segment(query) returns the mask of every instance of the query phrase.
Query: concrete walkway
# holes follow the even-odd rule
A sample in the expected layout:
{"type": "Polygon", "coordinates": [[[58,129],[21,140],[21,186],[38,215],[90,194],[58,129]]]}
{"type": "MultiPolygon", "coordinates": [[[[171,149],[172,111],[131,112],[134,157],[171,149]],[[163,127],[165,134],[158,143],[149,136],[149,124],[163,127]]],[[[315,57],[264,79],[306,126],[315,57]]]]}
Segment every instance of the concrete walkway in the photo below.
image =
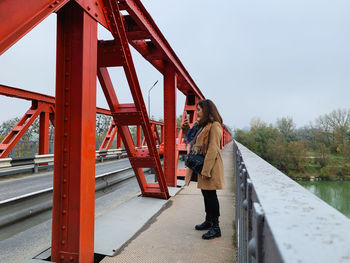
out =
{"type": "Polygon", "coordinates": [[[118,262],[132,263],[141,262],[145,263],[168,262],[191,262],[195,263],[218,262],[235,262],[235,255],[234,218],[235,216],[234,211],[235,207],[233,177],[233,144],[229,143],[222,151],[225,172],[226,188],[223,190],[217,191],[220,205],[220,225],[222,233],[222,237],[211,240],[204,240],[200,237],[206,231],[198,231],[194,229],[195,224],[201,223],[205,217],[203,197],[195,182],[191,182],[189,187],[184,187],[176,196],[171,198],[169,205],[144,227],[140,233],[114,257],[105,257],[101,262],[105,263],[118,262]]]}

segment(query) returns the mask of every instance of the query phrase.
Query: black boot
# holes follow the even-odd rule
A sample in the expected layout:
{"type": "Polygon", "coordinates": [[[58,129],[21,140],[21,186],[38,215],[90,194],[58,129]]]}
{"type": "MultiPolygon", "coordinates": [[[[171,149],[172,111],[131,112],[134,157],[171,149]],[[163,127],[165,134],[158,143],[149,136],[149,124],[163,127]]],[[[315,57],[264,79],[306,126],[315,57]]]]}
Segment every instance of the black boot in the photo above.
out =
{"type": "Polygon", "coordinates": [[[206,230],[210,229],[210,228],[213,224],[211,219],[209,218],[211,217],[206,216],[206,217],[205,221],[201,224],[196,225],[195,228],[197,230],[206,230]]]}
{"type": "Polygon", "coordinates": [[[216,237],[220,237],[221,235],[221,231],[219,225],[218,218],[214,218],[212,222],[213,222],[213,224],[210,228],[208,232],[202,235],[202,238],[205,239],[212,239],[216,237]]]}

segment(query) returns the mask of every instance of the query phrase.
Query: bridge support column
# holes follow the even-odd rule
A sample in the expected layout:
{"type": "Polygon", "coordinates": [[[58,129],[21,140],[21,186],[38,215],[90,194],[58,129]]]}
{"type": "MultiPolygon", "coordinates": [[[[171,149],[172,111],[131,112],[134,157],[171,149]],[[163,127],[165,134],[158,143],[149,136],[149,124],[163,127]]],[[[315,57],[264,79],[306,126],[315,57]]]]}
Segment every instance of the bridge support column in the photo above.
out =
{"type": "Polygon", "coordinates": [[[167,64],[165,68],[164,81],[164,145],[164,172],[166,177],[166,181],[168,186],[177,186],[177,171],[176,148],[176,95],[177,85],[176,74],[174,69],[172,65],[167,64]]]}
{"type": "Polygon", "coordinates": [[[97,24],[75,1],[70,1],[58,12],[56,85],[56,101],[54,165],[53,212],[52,235],[52,250],[51,261],[58,262],[75,262],[94,263],[94,214],[95,192],[95,159],[96,113],[96,85],[97,63],[97,24]]]}
{"type": "Polygon", "coordinates": [[[137,133],[136,146],[139,147],[141,146],[141,127],[139,124],[136,129],[137,129],[137,133]]]}
{"type": "Polygon", "coordinates": [[[48,154],[49,150],[49,121],[50,113],[48,112],[43,112],[40,114],[39,133],[39,147],[38,154],[41,155],[48,154]]]}

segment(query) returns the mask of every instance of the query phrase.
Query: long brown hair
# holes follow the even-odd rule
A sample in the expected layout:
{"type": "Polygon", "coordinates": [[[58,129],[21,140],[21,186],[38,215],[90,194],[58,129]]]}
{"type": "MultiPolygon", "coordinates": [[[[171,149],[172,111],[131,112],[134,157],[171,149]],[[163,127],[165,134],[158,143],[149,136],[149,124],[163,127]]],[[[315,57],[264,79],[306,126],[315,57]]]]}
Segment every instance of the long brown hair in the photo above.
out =
{"type": "Polygon", "coordinates": [[[202,117],[199,121],[199,125],[203,127],[207,125],[210,122],[218,121],[221,125],[223,122],[222,118],[218,111],[216,106],[215,105],[211,100],[207,99],[206,99],[198,102],[197,106],[201,107],[202,111],[203,112],[202,117]]]}

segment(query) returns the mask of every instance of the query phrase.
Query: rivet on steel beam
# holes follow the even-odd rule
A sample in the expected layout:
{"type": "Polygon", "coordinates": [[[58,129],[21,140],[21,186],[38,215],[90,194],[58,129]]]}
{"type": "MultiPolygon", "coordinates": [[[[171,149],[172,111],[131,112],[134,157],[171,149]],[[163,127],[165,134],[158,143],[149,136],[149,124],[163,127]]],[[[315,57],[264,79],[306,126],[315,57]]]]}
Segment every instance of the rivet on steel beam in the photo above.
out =
{"type": "Polygon", "coordinates": [[[63,230],[67,229],[65,228],[67,227],[63,225],[61,228],[63,230]]]}
{"type": "Polygon", "coordinates": [[[72,256],[69,258],[71,262],[72,260],[73,262],[74,258],[72,256]]]}
{"type": "Polygon", "coordinates": [[[62,240],[61,243],[63,246],[65,244],[65,240],[62,240]]]}
{"type": "Polygon", "coordinates": [[[62,254],[60,257],[61,262],[62,261],[64,260],[64,256],[62,254]]]}
{"type": "Polygon", "coordinates": [[[67,106],[69,105],[66,101],[65,106],[65,107],[69,107],[67,106]]]}
{"type": "Polygon", "coordinates": [[[87,5],[87,9],[89,12],[91,8],[88,6],[87,5]]]}
{"type": "Polygon", "coordinates": [[[53,8],[55,6],[52,4],[48,6],[50,7],[48,8],[53,8]]]}
{"type": "Polygon", "coordinates": [[[68,133],[64,133],[64,137],[67,137],[68,135],[68,133]]]}
{"type": "Polygon", "coordinates": [[[63,183],[66,183],[67,181],[67,179],[65,179],[64,178],[63,183]]]}
{"type": "Polygon", "coordinates": [[[64,216],[66,214],[66,210],[63,210],[62,213],[64,216]]]}
{"type": "Polygon", "coordinates": [[[63,199],[66,199],[67,195],[65,194],[63,194],[63,199]]]}
{"type": "Polygon", "coordinates": [[[64,121],[68,121],[68,120],[67,116],[64,120],[64,121]]]}
{"type": "Polygon", "coordinates": [[[62,166],[66,168],[67,166],[67,164],[65,164],[62,166]]]}
{"type": "Polygon", "coordinates": [[[98,17],[98,15],[99,14],[95,13],[95,17],[98,17]]]}
{"type": "Polygon", "coordinates": [[[95,5],[98,6],[98,2],[96,0],[95,5]]]}
{"type": "Polygon", "coordinates": [[[67,152],[68,151],[67,148],[64,148],[64,152],[67,152]]]}

